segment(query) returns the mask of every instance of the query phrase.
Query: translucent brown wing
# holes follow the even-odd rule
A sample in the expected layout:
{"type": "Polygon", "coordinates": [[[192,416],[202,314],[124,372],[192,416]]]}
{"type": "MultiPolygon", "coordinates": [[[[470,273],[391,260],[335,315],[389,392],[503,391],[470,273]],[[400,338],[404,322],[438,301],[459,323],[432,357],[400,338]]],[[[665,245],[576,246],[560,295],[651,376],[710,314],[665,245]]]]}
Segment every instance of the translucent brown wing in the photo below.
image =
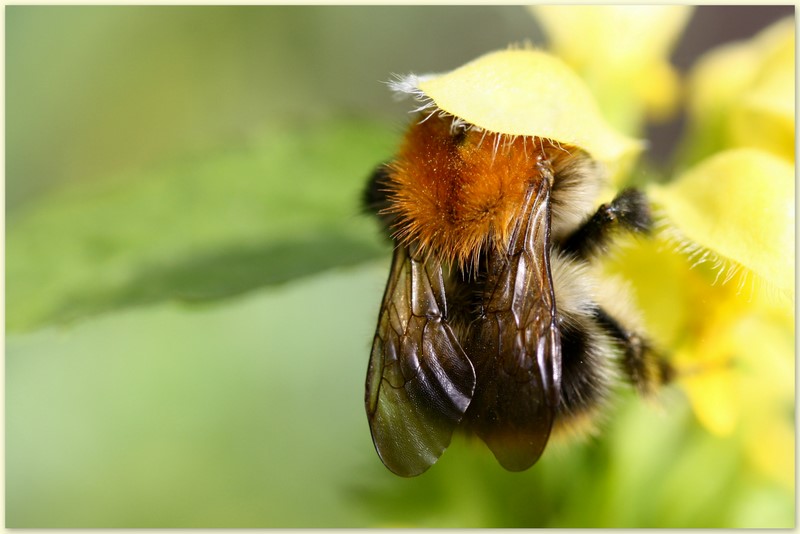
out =
{"type": "Polygon", "coordinates": [[[511,471],[525,470],[536,462],[545,448],[553,422],[560,385],[561,355],[560,340],[549,260],[550,252],[550,186],[549,169],[542,169],[540,182],[531,186],[506,254],[494,253],[489,256],[482,311],[472,327],[466,349],[475,367],[477,378],[476,389],[467,416],[468,425],[490,448],[501,465],[511,471]]]}
{"type": "Polygon", "coordinates": [[[438,263],[415,258],[405,247],[398,246],[395,251],[389,280],[385,292],[367,374],[365,403],[374,444],[381,459],[390,470],[401,476],[415,476],[428,469],[449,445],[454,428],[459,424],[471,400],[475,385],[475,375],[472,365],[446,321],[447,314],[442,269],[438,263]]]}

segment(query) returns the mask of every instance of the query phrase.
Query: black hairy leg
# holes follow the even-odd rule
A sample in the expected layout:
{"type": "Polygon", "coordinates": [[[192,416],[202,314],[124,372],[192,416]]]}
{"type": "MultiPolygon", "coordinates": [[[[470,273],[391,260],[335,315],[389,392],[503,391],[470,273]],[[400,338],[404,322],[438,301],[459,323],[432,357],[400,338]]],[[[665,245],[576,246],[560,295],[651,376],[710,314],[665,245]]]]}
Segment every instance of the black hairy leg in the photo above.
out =
{"type": "Polygon", "coordinates": [[[663,356],[655,351],[649,341],[638,333],[628,330],[617,320],[601,308],[597,308],[594,315],[597,322],[610,336],[620,344],[623,350],[623,357],[621,363],[623,374],[641,394],[651,394],[657,386],[671,382],[675,375],[674,369],[663,356]]]}
{"type": "Polygon", "coordinates": [[[625,189],[609,203],[601,205],[595,214],[586,221],[560,244],[559,248],[564,251],[580,258],[587,258],[605,252],[615,230],[621,229],[636,233],[648,233],[652,225],[649,205],[646,196],[641,192],[635,189],[625,189]]]}

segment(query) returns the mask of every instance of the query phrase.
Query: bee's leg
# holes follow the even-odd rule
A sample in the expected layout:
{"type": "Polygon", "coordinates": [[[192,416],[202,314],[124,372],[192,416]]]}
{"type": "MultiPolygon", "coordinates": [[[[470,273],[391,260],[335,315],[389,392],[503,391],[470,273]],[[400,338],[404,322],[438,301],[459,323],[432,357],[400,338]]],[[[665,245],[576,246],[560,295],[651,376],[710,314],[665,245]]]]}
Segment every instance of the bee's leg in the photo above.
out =
{"type": "Polygon", "coordinates": [[[648,201],[644,194],[635,189],[625,189],[609,203],[601,205],[596,213],[579,227],[560,244],[559,249],[581,258],[587,258],[601,253],[605,251],[610,241],[614,231],[618,228],[633,232],[647,233],[651,229],[652,221],[648,201]]]}
{"type": "Polygon", "coordinates": [[[640,393],[646,395],[652,393],[658,386],[671,382],[675,375],[675,371],[663,355],[656,352],[646,338],[635,332],[628,330],[617,320],[601,308],[597,308],[595,314],[595,320],[606,332],[622,346],[624,352],[621,364],[625,376],[640,393]]]}

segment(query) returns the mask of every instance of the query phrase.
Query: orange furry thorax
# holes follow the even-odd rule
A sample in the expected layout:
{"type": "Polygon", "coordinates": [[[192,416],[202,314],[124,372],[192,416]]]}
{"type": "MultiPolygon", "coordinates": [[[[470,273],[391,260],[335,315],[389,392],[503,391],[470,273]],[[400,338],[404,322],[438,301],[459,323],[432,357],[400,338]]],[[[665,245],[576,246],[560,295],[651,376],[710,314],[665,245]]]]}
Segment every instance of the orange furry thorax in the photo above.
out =
{"type": "Polygon", "coordinates": [[[387,185],[390,205],[384,212],[395,215],[395,237],[407,246],[416,245],[423,254],[430,254],[442,261],[464,268],[471,264],[476,266],[481,252],[490,247],[505,250],[519,215],[527,190],[543,178],[537,168],[537,162],[569,156],[568,151],[540,138],[511,137],[453,124],[452,118],[435,115],[424,121],[414,123],[407,133],[398,155],[389,168],[387,185]]]}

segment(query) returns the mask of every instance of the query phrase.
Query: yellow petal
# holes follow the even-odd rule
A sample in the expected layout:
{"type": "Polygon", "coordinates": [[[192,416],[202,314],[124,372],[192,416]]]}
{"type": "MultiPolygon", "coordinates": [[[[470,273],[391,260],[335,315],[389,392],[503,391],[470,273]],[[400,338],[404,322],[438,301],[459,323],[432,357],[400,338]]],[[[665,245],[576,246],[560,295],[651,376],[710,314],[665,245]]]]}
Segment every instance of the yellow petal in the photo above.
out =
{"type": "MultiPolygon", "coordinates": [[[[752,305],[745,296],[718,286],[708,286],[704,296],[697,300],[690,330],[695,334],[686,338],[683,346],[675,353],[674,362],[679,371],[697,371],[679,379],[687,392],[700,423],[717,435],[729,435],[737,426],[744,435],[758,428],[758,435],[780,428],[790,419],[791,413],[786,409],[794,404],[794,323],[784,321],[770,309],[752,305]]],[[[763,443],[759,453],[775,444],[763,443]]]]}
{"type": "Polygon", "coordinates": [[[695,159],[727,147],[746,146],[764,148],[790,160],[794,160],[794,55],[795,41],[794,18],[779,21],[750,40],[718,47],[702,57],[691,71],[687,88],[689,116],[692,133],[688,140],[687,151],[695,159]]]}
{"type": "Polygon", "coordinates": [[[684,338],[681,348],[676,351],[673,361],[679,373],[678,379],[684,387],[699,421],[711,432],[720,436],[730,435],[738,425],[741,414],[740,369],[731,365],[739,349],[732,334],[741,312],[740,307],[730,305],[734,300],[727,289],[710,285],[707,280],[705,286],[695,293],[687,326],[690,334],[684,338]]]}
{"type": "Polygon", "coordinates": [[[676,70],[668,62],[656,62],[641,70],[641,75],[636,77],[631,83],[632,87],[642,100],[645,106],[649,118],[655,122],[663,122],[671,118],[675,113],[680,101],[679,97],[681,93],[681,81],[676,70]]]}
{"type": "MultiPolygon", "coordinates": [[[[680,381],[689,398],[696,416],[701,424],[712,433],[719,436],[728,436],[735,430],[740,418],[740,399],[736,381],[736,375],[733,370],[725,368],[725,360],[718,359],[712,363],[704,360],[704,364],[711,365],[717,365],[719,369],[709,369],[694,375],[687,376],[680,381]]],[[[676,361],[679,365],[687,360],[676,354],[676,361]]],[[[689,369],[692,365],[684,363],[685,368],[689,369]]],[[[691,353],[696,354],[698,349],[696,347],[691,353]]]]}
{"type": "Polygon", "coordinates": [[[641,143],[618,133],[606,123],[586,85],[573,71],[560,60],[546,53],[531,49],[492,52],[446,74],[410,77],[393,84],[395,89],[411,93],[422,92],[416,96],[430,99],[437,108],[480,128],[493,132],[511,135],[537,136],[580,147],[598,160],[612,165],[638,152],[642,147],[641,143]]]}
{"type": "Polygon", "coordinates": [[[764,30],[751,40],[733,43],[715,48],[700,58],[691,70],[688,88],[690,111],[699,116],[715,113],[726,108],[757,81],[762,69],[772,70],[778,67],[773,62],[773,55],[785,57],[776,61],[779,65],[784,63],[787,53],[793,53],[794,43],[794,19],[784,19],[764,30]]]}
{"type": "Polygon", "coordinates": [[[689,112],[694,120],[703,121],[711,120],[730,107],[732,102],[753,83],[759,64],[758,50],[739,43],[717,47],[699,59],[691,72],[687,88],[689,112]]]}
{"type": "Polygon", "coordinates": [[[793,298],[794,290],[794,167],[784,160],[758,149],[734,149],[717,154],[691,169],[669,185],[651,187],[651,198],[660,205],[670,222],[685,238],[752,271],[793,298]]]}
{"type": "Polygon", "coordinates": [[[692,282],[695,273],[690,271],[687,259],[676,253],[667,244],[656,239],[639,239],[620,243],[615,253],[603,259],[603,266],[609,276],[620,276],[631,283],[634,289],[633,299],[636,308],[640,313],[648,335],[660,347],[674,349],[686,334],[691,312],[696,308],[692,305],[695,301],[692,282]]]}
{"type": "Polygon", "coordinates": [[[693,7],[680,5],[658,5],[576,6],[546,5],[529,8],[543,27],[548,37],[550,48],[582,76],[598,99],[606,116],[615,126],[628,132],[637,132],[643,121],[643,110],[653,119],[664,119],[673,113],[677,106],[680,86],[678,76],[669,63],[669,55],[693,11],[693,7]]]}
{"type": "Polygon", "coordinates": [[[733,110],[730,127],[732,143],[737,146],[753,146],[769,150],[791,162],[795,159],[795,37],[792,31],[785,34],[781,42],[777,43],[769,58],[765,61],[757,79],[739,104],[733,110]]]}
{"type": "Polygon", "coordinates": [[[655,62],[666,59],[692,13],[691,6],[675,5],[653,5],[579,6],[546,5],[529,7],[534,15],[541,23],[548,36],[552,50],[572,65],[580,69],[589,64],[601,64],[604,68],[633,73],[655,62]]]}

